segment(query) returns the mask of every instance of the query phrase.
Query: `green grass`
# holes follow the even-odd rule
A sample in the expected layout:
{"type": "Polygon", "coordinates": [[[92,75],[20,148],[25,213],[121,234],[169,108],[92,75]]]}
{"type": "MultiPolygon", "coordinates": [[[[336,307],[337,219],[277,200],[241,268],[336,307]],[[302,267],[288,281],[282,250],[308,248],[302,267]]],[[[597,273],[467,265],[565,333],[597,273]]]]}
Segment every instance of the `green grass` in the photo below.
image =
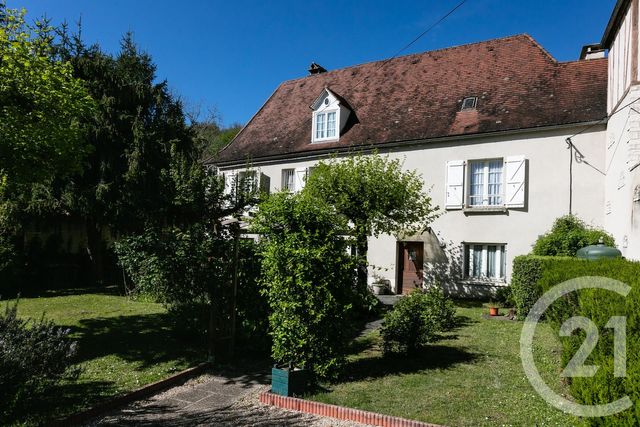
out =
{"type": "MultiPolygon", "coordinates": [[[[53,416],[60,417],[87,408],[104,399],[124,393],[161,379],[202,361],[204,355],[201,349],[196,350],[192,343],[180,340],[172,330],[171,320],[162,305],[150,302],[132,300],[117,294],[115,287],[99,290],[73,290],[67,294],[50,292],[41,297],[19,298],[18,314],[23,317],[39,318],[43,315],[57,324],[71,329],[71,337],[79,342],[78,358],[83,370],[78,382],[63,384],[32,409],[31,419],[39,420],[53,416]]],[[[3,301],[1,309],[8,303],[3,301]]]]}
{"type": "MultiPolygon", "coordinates": [[[[483,319],[483,308],[468,306],[457,308],[461,325],[414,357],[384,358],[381,353],[379,333],[375,332],[354,342],[346,374],[338,383],[329,385],[327,390],[308,397],[313,400],[450,426],[547,425],[577,425],[579,420],[549,406],[534,390],[526,379],[519,356],[519,341],[522,323],[483,319]]],[[[568,396],[568,386],[560,382],[560,342],[548,325],[542,324],[538,328],[534,342],[534,353],[539,371],[549,386],[557,392],[568,396]]]]}

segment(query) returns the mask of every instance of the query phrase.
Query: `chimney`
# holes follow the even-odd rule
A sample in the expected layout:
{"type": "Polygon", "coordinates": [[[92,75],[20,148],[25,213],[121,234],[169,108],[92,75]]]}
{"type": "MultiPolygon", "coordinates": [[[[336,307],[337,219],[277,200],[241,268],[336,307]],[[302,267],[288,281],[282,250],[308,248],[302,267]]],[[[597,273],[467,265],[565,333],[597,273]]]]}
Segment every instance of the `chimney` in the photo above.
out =
{"type": "Polygon", "coordinates": [[[586,45],[582,48],[580,56],[580,60],[587,60],[601,58],[605,58],[605,49],[599,44],[589,44],[591,45],[586,45]]]}
{"type": "Polygon", "coordinates": [[[328,71],[325,68],[314,62],[312,62],[308,70],[310,75],[318,74],[323,73],[328,71]]]}

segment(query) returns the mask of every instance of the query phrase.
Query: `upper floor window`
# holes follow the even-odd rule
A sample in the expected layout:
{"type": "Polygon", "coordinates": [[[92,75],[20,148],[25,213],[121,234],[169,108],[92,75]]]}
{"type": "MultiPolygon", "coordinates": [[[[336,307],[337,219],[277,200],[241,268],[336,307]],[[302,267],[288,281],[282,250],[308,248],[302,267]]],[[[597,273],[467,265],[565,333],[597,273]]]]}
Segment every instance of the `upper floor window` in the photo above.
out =
{"type": "Polygon", "coordinates": [[[493,159],[495,160],[473,161],[469,163],[470,167],[469,206],[496,206],[503,205],[503,159],[493,159]]]}
{"type": "Polygon", "coordinates": [[[311,136],[311,142],[319,142],[334,141],[339,140],[341,129],[345,124],[350,114],[350,110],[346,106],[346,102],[328,89],[326,87],[310,107],[313,111],[313,116],[311,136]]]}
{"type": "Polygon", "coordinates": [[[466,161],[462,160],[448,161],[446,167],[446,185],[445,208],[449,209],[478,208],[478,212],[483,208],[499,207],[506,208],[524,208],[526,199],[527,177],[526,171],[527,162],[524,156],[512,156],[504,158],[466,161]]]}

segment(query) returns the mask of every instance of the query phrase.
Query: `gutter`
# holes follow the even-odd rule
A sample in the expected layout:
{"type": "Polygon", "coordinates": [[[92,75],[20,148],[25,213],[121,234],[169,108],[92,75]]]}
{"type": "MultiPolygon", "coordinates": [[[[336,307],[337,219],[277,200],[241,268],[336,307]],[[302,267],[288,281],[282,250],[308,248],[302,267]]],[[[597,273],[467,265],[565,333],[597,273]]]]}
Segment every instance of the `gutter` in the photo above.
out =
{"type": "Polygon", "coordinates": [[[324,158],[334,154],[353,152],[361,152],[367,154],[377,151],[396,148],[400,148],[415,147],[425,145],[431,145],[435,143],[444,143],[452,141],[467,141],[502,136],[517,135],[532,132],[538,132],[574,128],[578,126],[593,126],[599,124],[605,125],[608,121],[602,119],[586,122],[582,122],[567,124],[508,130],[487,132],[479,134],[469,134],[453,136],[449,136],[426,139],[415,139],[396,141],[385,143],[372,143],[360,145],[352,145],[344,147],[338,147],[302,152],[297,152],[267,156],[253,157],[249,157],[239,160],[234,160],[215,162],[210,163],[224,169],[228,169],[237,166],[242,166],[249,163],[253,166],[275,164],[283,160],[295,159],[299,160],[303,159],[310,160],[324,158]]]}

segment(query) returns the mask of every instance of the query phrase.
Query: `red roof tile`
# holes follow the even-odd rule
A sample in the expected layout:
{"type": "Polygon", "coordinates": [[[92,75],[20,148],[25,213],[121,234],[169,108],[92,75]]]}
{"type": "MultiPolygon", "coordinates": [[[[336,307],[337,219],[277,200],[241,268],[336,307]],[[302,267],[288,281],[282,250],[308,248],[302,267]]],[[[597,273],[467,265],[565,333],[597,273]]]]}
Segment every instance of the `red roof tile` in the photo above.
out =
{"type": "Polygon", "coordinates": [[[339,149],[416,140],[594,121],[606,117],[607,59],[598,59],[559,63],[528,35],[519,35],[505,38],[395,58],[382,65],[384,61],[368,63],[283,82],[246,126],[220,154],[217,162],[225,163],[266,157],[297,154],[329,149],[339,149]],[[312,111],[308,108],[326,86],[341,97],[354,109],[350,119],[338,142],[310,144],[312,111]],[[460,112],[462,100],[470,96],[478,96],[477,110],[460,112]]]}

